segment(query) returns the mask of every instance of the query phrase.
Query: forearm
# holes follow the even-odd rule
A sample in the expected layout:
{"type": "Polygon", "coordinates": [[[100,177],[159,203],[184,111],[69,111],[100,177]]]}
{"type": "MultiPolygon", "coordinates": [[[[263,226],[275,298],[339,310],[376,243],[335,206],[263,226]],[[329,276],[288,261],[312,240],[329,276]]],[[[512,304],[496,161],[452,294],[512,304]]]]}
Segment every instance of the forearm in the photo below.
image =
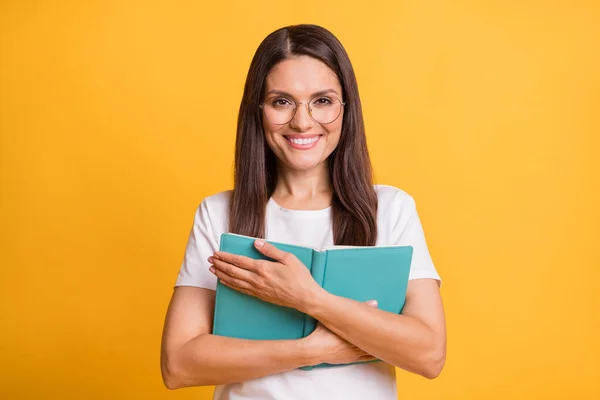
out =
{"type": "Polygon", "coordinates": [[[335,333],[370,354],[384,361],[411,372],[428,377],[435,377],[443,356],[440,348],[436,343],[434,331],[416,318],[403,315],[386,312],[356,301],[333,295],[324,291],[305,307],[305,312],[318,320],[335,333]]]}
{"type": "Polygon", "coordinates": [[[224,384],[243,381],[283,372],[312,364],[317,362],[314,350],[309,349],[304,340],[269,340],[263,341],[232,338],[208,334],[196,337],[185,344],[176,353],[172,364],[174,370],[171,379],[171,386],[175,388],[224,384]]]}

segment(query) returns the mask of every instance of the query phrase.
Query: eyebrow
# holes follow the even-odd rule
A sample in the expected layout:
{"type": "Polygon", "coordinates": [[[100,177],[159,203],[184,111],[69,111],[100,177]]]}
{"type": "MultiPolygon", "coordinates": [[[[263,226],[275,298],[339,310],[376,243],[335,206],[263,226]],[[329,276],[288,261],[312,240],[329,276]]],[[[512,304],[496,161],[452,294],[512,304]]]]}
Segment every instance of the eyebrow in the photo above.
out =
{"type": "MultiPolygon", "coordinates": [[[[266,95],[274,94],[288,96],[293,98],[294,96],[284,91],[274,89],[269,91],[266,95]]],[[[322,95],[333,92],[334,93],[340,95],[333,89],[328,89],[320,91],[319,91],[312,94],[311,97],[321,96],[322,95]]]]}

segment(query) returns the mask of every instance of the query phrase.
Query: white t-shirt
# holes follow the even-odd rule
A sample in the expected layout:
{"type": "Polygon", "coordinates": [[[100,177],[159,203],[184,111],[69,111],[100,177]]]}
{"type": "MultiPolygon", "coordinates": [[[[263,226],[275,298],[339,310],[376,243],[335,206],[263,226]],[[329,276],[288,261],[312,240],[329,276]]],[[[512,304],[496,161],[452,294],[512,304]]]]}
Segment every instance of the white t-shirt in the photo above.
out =
{"type": "MultiPolygon", "coordinates": [[[[384,362],[377,362],[325,368],[317,368],[307,371],[298,369],[243,382],[217,386],[213,399],[224,400],[258,399],[298,400],[321,399],[338,400],[366,399],[397,400],[395,367],[384,362]]],[[[413,198],[401,189],[386,185],[374,185],[378,198],[378,213],[377,218],[378,236],[376,245],[413,245],[413,255],[409,279],[430,278],[441,280],[432,262],[413,198]]],[[[196,210],[194,221],[187,244],[184,257],[175,286],[194,286],[216,290],[216,277],[208,270],[209,264],[207,258],[219,249],[220,235],[228,230],[228,206],[232,191],[228,190],[206,197],[196,210]]],[[[320,210],[292,210],[281,207],[270,198],[267,205],[266,222],[266,239],[320,249],[334,244],[331,220],[331,207],[320,210]]]]}

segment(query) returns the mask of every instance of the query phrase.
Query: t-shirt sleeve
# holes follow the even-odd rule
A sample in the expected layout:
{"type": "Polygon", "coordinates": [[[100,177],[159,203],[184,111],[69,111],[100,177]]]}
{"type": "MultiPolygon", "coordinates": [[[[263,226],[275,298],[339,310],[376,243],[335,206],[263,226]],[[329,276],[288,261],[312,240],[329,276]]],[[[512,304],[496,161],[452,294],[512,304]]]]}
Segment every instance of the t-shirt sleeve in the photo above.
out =
{"type": "Polygon", "coordinates": [[[438,283],[441,288],[442,281],[434,265],[430,255],[414,199],[409,196],[406,203],[407,211],[402,213],[396,226],[397,235],[398,239],[396,244],[413,246],[413,254],[409,276],[409,280],[423,278],[430,278],[438,280],[438,283]]]}
{"type": "Polygon", "coordinates": [[[175,286],[192,286],[206,288],[216,291],[217,278],[208,269],[210,265],[207,259],[215,253],[218,249],[218,242],[213,229],[206,202],[204,199],[196,210],[192,227],[188,239],[182,264],[176,281],[175,286]]]}

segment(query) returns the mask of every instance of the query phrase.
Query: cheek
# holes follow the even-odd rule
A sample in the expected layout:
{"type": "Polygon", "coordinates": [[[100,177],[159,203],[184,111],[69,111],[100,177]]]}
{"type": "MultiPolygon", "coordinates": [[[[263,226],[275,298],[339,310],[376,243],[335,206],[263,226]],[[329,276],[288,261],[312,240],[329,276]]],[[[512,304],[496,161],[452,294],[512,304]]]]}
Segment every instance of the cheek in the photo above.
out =
{"type": "Polygon", "coordinates": [[[269,122],[265,120],[264,119],[262,125],[264,134],[268,137],[275,133],[277,133],[284,128],[285,125],[276,125],[269,122]]]}
{"type": "Polygon", "coordinates": [[[337,121],[329,126],[327,127],[327,131],[329,139],[329,142],[337,146],[341,136],[342,125],[342,121],[340,120],[339,122],[337,121]]]}
{"type": "Polygon", "coordinates": [[[275,134],[283,127],[271,124],[267,122],[263,122],[263,133],[267,144],[271,150],[277,154],[279,150],[280,145],[276,145],[275,134]]]}

